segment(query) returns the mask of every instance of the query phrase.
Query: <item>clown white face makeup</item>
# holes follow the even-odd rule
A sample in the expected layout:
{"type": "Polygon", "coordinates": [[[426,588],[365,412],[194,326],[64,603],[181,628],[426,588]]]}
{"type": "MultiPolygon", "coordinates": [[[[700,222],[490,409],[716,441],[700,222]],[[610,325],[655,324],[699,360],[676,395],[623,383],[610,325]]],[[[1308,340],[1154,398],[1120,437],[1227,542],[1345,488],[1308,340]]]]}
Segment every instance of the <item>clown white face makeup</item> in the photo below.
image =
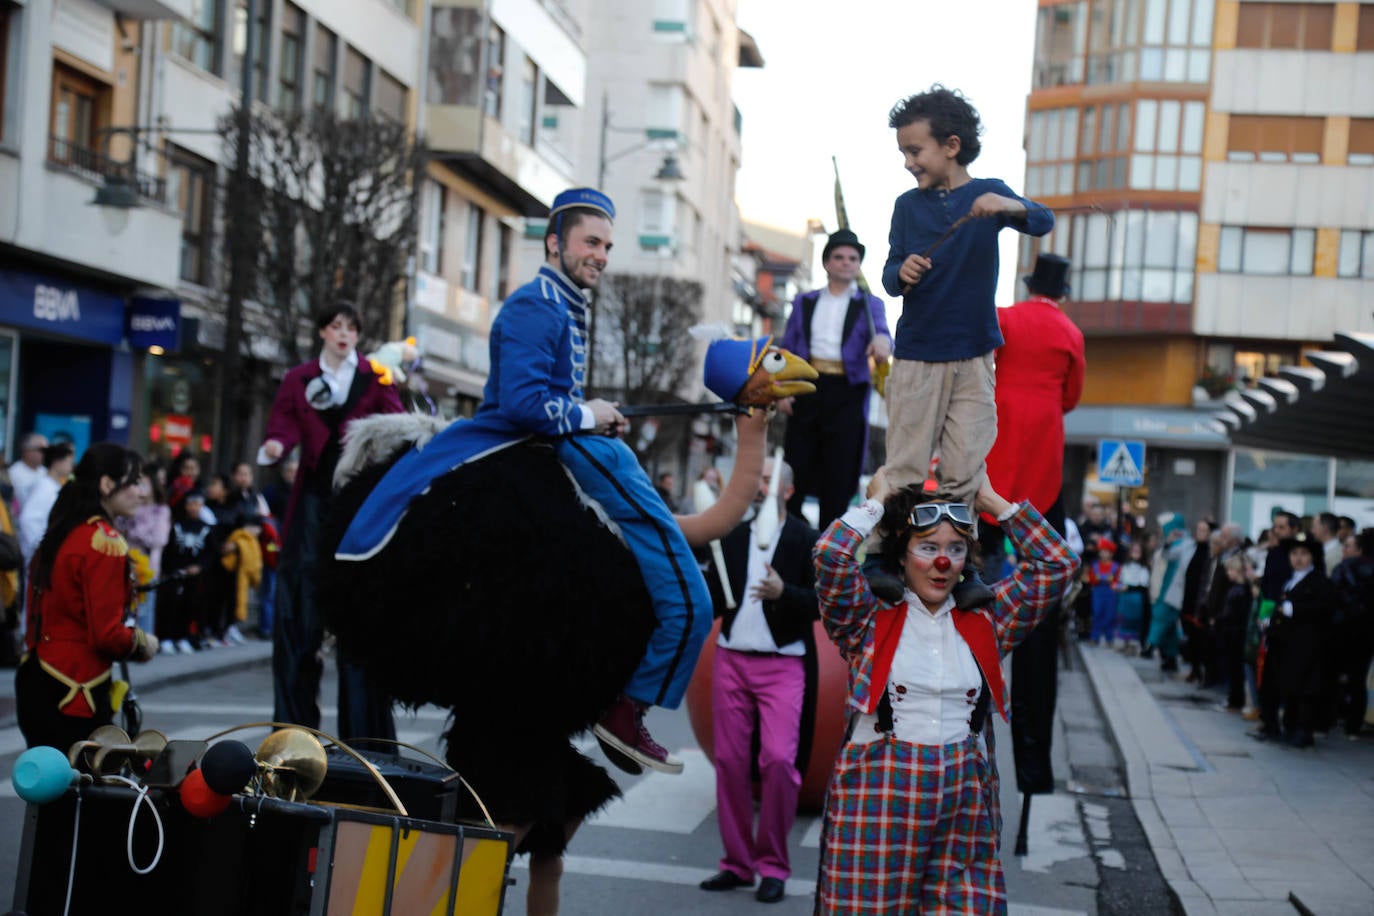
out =
{"type": "Polygon", "coordinates": [[[907,587],[916,594],[929,609],[934,610],[944,603],[959,580],[968,558],[969,544],[949,523],[941,523],[932,531],[910,537],[901,560],[902,577],[907,587]]]}

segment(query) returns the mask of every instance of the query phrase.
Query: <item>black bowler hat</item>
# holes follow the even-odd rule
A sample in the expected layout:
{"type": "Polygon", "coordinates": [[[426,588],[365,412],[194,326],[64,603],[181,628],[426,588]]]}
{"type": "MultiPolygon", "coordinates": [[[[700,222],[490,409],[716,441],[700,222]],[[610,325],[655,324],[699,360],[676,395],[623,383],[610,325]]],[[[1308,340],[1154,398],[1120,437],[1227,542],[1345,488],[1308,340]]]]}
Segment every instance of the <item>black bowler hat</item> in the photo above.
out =
{"type": "Polygon", "coordinates": [[[857,250],[861,261],[865,255],[865,248],[859,241],[855,233],[848,229],[840,229],[829,236],[826,244],[823,250],[822,261],[826,261],[834,249],[838,247],[851,247],[857,250]]]}
{"type": "Polygon", "coordinates": [[[1071,288],[1067,281],[1067,276],[1070,264],[1069,259],[1053,254],[1039,254],[1032,274],[1022,278],[1029,292],[1057,299],[1070,295],[1071,288]]]}

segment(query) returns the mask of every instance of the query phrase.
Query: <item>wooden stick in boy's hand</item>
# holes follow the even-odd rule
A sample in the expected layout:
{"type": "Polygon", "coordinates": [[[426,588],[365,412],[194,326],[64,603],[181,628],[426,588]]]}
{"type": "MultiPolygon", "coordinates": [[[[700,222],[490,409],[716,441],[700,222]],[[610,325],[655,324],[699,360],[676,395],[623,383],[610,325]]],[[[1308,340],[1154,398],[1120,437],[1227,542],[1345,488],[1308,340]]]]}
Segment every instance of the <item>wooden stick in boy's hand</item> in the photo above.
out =
{"type": "Polygon", "coordinates": [[[930,255],[952,236],[954,232],[966,223],[978,216],[972,211],[957,220],[923,253],[918,255],[909,255],[899,270],[899,278],[907,282],[903,287],[903,296],[909,293],[914,286],[919,281],[922,274],[930,269],[931,265],[929,259],[930,255]]]}

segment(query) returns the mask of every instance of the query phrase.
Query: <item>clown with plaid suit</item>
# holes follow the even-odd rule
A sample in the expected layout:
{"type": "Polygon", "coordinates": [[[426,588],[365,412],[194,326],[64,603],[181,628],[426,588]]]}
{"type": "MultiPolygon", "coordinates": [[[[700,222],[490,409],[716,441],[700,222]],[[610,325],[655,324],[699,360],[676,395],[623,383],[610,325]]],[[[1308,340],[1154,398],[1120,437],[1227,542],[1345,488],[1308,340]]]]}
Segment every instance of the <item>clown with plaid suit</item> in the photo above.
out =
{"type": "Polygon", "coordinates": [[[896,489],[881,468],[869,485],[867,499],[832,523],[816,546],[816,586],[826,630],[849,665],[850,726],[828,789],[817,913],[1006,913],[1006,887],[998,853],[1001,825],[997,773],[988,718],[990,706],[1006,719],[1006,693],[999,661],[1026,637],[1063,593],[1078,563],[1072,551],[1029,502],[1010,503],[984,483],[973,505],[948,501],[917,486],[896,489]],[[1014,574],[993,586],[994,600],[988,607],[961,611],[951,595],[976,540],[976,512],[995,516],[1023,559],[1014,574]],[[855,553],[875,528],[883,534],[883,562],[900,570],[904,600],[888,606],[874,595],[855,553]]]}

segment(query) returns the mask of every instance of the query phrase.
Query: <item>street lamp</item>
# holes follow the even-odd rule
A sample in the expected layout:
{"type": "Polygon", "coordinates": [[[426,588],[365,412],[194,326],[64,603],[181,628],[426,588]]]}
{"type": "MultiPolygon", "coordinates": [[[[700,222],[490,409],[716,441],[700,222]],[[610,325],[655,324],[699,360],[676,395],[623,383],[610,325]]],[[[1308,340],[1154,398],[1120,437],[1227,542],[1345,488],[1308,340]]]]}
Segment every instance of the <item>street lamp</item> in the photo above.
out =
{"type": "MultiPolygon", "coordinates": [[[[598,166],[597,189],[605,192],[606,169],[609,164],[628,155],[644,150],[664,138],[654,136],[654,132],[647,128],[631,128],[612,126],[610,119],[608,94],[603,91],[598,166]],[[607,150],[608,135],[612,133],[646,134],[646,139],[642,142],[608,155],[607,150]]],[[[663,182],[680,182],[686,178],[680,167],[678,159],[673,150],[665,151],[663,162],[654,175],[655,180],[663,182]]],[[[592,312],[588,328],[585,385],[586,392],[590,395],[593,384],[593,374],[595,347],[595,334],[597,323],[596,313],[592,312]]]]}

